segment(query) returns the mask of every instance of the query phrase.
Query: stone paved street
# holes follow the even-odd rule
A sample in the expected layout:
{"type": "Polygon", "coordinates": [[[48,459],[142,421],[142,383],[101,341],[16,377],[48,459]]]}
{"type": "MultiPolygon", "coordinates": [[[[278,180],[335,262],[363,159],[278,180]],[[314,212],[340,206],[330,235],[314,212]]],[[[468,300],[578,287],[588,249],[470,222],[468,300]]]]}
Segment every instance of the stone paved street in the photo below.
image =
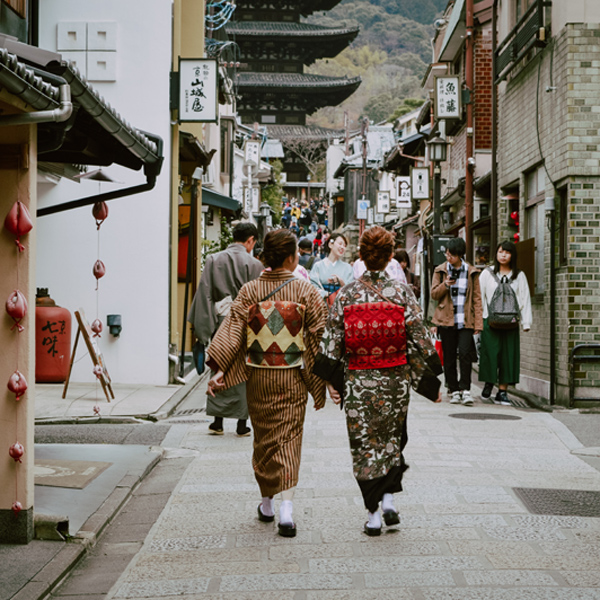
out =
{"type": "Polygon", "coordinates": [[[600,491],[600,473],[574,453],[583,447],[565,426],[548,413],[479,404],[471,408],[432,403],[416,397],[410,408],[405,492],[396,497],[402,520],[399,527],[388,528],[380,538],[369,538],[361,531],[366,516],[352,472],[343,416],[331,403],[321,412],[308,411],[301,475],[294,503],[298,534],[294,540],[277,537],[275,524],[261,524],[255,517],[259,496],[250,465],[251,439],[234,436],[234,421],[226,421],[225,436],[208,436],[206,423],[189,424],[179,445],[196,453],[138,553],[109,592],[108,599],[171,598],[211,600],[464,600],[565,599],[590,600],[600,598],[600,518],[531,514],[511,489],[517,487],[568,489],[600,491]],[[503,420],[452,418],[464,414],[509,417],[503,420]]]}

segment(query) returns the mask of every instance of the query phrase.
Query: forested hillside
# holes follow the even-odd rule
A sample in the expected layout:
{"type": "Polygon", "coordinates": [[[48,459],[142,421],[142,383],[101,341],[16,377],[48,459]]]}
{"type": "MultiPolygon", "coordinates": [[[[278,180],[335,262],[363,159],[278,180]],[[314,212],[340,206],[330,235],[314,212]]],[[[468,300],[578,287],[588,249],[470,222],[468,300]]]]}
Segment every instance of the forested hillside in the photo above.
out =
{"type": "Polygon", "coordinates": [[[434,31],[433,23],[442,13],[449,0],[344,0],[329,12],[313,15],[308,21],[327,26],[360,26],[361,31],[352,46],[333,59],[321,60],[306,70],[311,73],[335,76],[362,76],[363,82],[357,92],[343,104],[337,107],[322,109],[309,118],[309,123],[327,127],[340,128],[343,124],[343,115],[346,110],[351,120],[351,127],[355,128],[361,116],[368,116],[373,122],[380,122],[410,109],[412,98],[422,98],[421,79],[431,59],[431,40],[434,31]]]}

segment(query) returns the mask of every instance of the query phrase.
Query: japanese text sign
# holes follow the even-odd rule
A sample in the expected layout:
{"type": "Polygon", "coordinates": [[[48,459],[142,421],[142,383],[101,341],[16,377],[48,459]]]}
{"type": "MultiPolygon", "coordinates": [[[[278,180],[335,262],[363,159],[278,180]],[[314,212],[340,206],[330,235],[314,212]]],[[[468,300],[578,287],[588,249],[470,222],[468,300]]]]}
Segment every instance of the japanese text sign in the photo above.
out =
{"type": "Polygon", "coordinates": [[[413,199],[429,199],[429,169],[425,167],[411,167],[411,190],[413,199]]]}
{"type": "Polygon", "coordinates": [[[436,119],[447,119],[460,118],[461,114],[461,92],[459,76],[439,76],[435,78],[435,92],[434,115],[436,119]]]}
{"type": "Polygon", "coordinates": [[[180,59],[179,68],[179,122],[216,122],[218,117],[217,86],[218,76],[216,59],[180,59]]]}
{"type": "Polygon", "coordinates": [[[390,193],[387,191],[378,191],[377,200],[377,213],[385,214],[390,212],[390,193]]]}
{"type": "Polygon", "coordinates": [[[396,208],[412,208],[411,189],[410,176],[398,176],[396,179],[396,208]]]}

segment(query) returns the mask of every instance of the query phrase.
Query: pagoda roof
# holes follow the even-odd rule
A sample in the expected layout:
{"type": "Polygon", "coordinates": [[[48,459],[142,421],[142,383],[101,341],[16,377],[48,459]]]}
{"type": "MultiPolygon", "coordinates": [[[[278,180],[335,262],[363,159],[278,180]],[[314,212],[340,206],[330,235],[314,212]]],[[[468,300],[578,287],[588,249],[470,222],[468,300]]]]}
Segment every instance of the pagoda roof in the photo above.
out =
{"type": "MultiPolygon", "coordinates": [[[[295,5],[298,11],[305,17],[317,12],[329,11],[330,10],[340,3],[341,0],[296,0],[295,5]]],[[[289,0],[269,0],[268,2],[265,0],[265,4],[279,10],[287,8],[290,4],[289,0]]],[[[238,8],[238,11],[247,8],[254,8],[258,4],[257,0],[247,1],[241,0],[237,0],[236,4],[238,8]],[[253,6],[248,7],[249,4],[253,6]]]]}
{"type": "Polygon", "coordinates": [[[328,140],[329,139],[338,138],[344,134],[344,130],[340,130],[330,129],[322,127],[309,125],[266,125],[269,138],[278,139],[284,141],[288,139],[328,140]]]}
{"type": "Polygon", "coordinates": [[[360,30],[360,27],[328,27],[307,23],[263,21],[238,21],[236,22],[230,22],[226,27],[226,31],[228,35],[260,37],[268,37],[271,39],[278,36],[287,38],[291,35],[295,37],[324,37],[345,36],[352,35],[354,39],[360,30]]]}
{"type": "Polygon", "coordinates": [[[259,88],[263,89],[267,88],[271,91],[279,91],[287,93],[294,91],[309,91],[313,92],[326,91],[330,91],[333,89],[348,89],[350,94],[357,89],[362,81],[361,77],[348,78],[347,76],[341,77],[333,77],[311,74],[289,73],[265,73],[243,72],[238,74],[237,82],[240,88],[259,88]]]}

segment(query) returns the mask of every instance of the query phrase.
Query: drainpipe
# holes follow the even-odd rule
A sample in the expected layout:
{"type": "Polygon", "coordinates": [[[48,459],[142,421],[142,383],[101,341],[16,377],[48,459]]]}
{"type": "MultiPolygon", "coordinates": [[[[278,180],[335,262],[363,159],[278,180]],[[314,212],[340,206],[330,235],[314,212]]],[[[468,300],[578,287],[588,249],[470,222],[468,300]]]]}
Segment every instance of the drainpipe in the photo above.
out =
{"type": "Polygon", "coordinates": [[[471,228],[473,221],[473,173],[474,169],[473,160],[473,101],[474,79],[474,38],[473,0],[466,0],[466,84],[466,89],[469,95],[469,101],[466,108],[467,120],[466,159],[465,192],[465,209],[466,249],[467,259],[472,263],[473,258],[472,251],[472,239],[471,228]]]}
{"type": "Polygon", "coordinates": [[[64,122],[71,116],[73,108],[71,100],[70,86],[66,83],[60,85],[60,104],[58,108],[50,110],[23,113],[11,115],[0,116],[0,126],[28,125],[30,124],[50,122],[64,122]]]}
{"type": "Polygon", "coordinates": [[[498,221],[497,190],[498,186],[497,179],[497,148],[498,144],[497,133],[498,123],[497,90],[497,86],[495,82],[496,64],[497,30],[497,23],[498,17],[497,13],[498,5],[498,0],[494,0],[492,12],[492,88],[491,92],[492,110],[492,154],[491,177],[491,217],[490,248],[493,253],[497,247],[498,231],[498,221]]]}

